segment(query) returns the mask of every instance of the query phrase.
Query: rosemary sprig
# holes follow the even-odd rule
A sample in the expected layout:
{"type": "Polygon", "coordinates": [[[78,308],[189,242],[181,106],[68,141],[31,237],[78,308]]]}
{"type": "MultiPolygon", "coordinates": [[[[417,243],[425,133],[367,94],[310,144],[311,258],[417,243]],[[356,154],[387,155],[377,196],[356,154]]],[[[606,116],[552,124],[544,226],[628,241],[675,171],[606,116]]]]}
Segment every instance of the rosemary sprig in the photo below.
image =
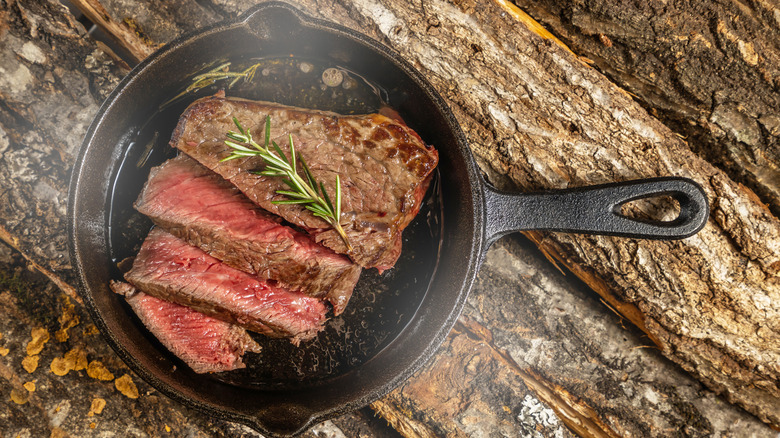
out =
{"type": "Polygon", "coordinates": [[[279,190],[275,193],[287,196],[290,199],[272,201],[273,204],[281,205],[290,204],[303,204],[306,209],[327,222],[336,230],[350,251],[352,247],[345,232],[340,224],[341,208],[341,191],[339,174],[336,175],[335,194],[335,204],[330,198],[322,182],[317,182],[303,157],[296,153],[292,136],[289,134],[290,158],[287,157],[276,142],[270,140],[270,133],[271,123],[270,116],[266,116],[264,146],[254,141],[249,130],[244,128],[234,116],[233,120],[239,132],[230,131],[225,135],[229,138],[224,143],[233,149],[232,154],[220,161],[222,162],[243,157],[258,156],[262,158],[266,165],[263,170],[252,172],[260,175],[272,177],[284,177],[283,181],[291,190],[279,190]],[[297,165],[300,161],[305,179],[299,175],[297,165]],[[272,151],[269,146],[274,146],[272,151]]]}
{"type": "Polygon", "coordinates": [[[253,80],[256,71],[261,64],[257,63],[252,65],[240,72],[231,72],[229,69],[231,62],[226,62],[204,73],[197,75],[192,78],[192,83],[183,91],[165,103],[163,106],[189,93],[211,85],[218,81],[232,78],[232,81],[228,84],[227,88],[232,88],[237,82],[243,78],[245,82],[249,82],[253,80]]]}

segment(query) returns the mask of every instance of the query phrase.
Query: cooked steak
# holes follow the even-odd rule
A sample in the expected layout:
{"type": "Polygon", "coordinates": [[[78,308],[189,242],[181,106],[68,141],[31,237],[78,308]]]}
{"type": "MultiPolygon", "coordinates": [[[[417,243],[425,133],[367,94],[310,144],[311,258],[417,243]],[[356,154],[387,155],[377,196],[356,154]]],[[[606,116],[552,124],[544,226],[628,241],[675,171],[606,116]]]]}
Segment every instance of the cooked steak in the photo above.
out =
{"type": "Polygon", "coordinates": [[[251,275],[227,266],[196,247],[158,228],[154,228],[147,237],[134,261],[132,269],[125,274],[125,279],[142,291],[162,299],[184,305],[211,316],[274,337],[291,337],[292,342],[297,345],[300,341],[314,337],[326,319],[327,306],[319,299],[271,285],[251,275]]]}
{"type": "Polygon", "coordinates": [[[259,208],[242,194],[229,182],[183,154],[153,169],[147,182],[135,205],[140,212],[148,216],[158,225],[232,267],[256,275],[262,279],[271,279],[290,289],[299,290],[310,296],[323,297],[331,302],[336,316],[342,312],[350,297],[360,274],[360,267],[352,263],[348,258],[318,244],[305,234],[281,224],[281,219],[259,208]]]}
{"type": "Polygon", "coordinates": [[[115,292],[124,296],[126,300],[148,330],[169,350],[183,361],[197,373],[218,372],[228,371],[246,367],[241,358],[245,352],[260,352],[260,347],[243,328],[208,316],[187,307],[156,298],[140,291],[128,283],[112,281],[110,285],[115,292]]]}
{"type": "Polygon", "coordinates": [[[380,114],[352,116],[225,97],[218,95],[196,101],[183,113],[170,143],[230,181],[258,205],[305,229],[319,242],[339,253],[347,254],[362,267],[376,267],[381,271],[393,266],[401,252],[401,232],[418,212],[433,171],[438,161],[438,151],[425,145],[415,132],[402,124],[380,114]],[[354,249],[349,251],[337,232],[325,221],[316,217],[300,205],[274,205],[271,201],[287,199],[275,191],[286,188],[281,178],[253,174],[248,171],[265,167],[259,156],[219,162],[232,153],[224,143],[226,132],[236,129],[232,119],[236,117],[262,144],[266,116],[270,116],[272,136],[284,151],[289,151],[288,135],[292,135],[296,150],[309,165],[315,177],[332,194],[337,173],[341,177],[342,193],[342,224],[354,249]]]}

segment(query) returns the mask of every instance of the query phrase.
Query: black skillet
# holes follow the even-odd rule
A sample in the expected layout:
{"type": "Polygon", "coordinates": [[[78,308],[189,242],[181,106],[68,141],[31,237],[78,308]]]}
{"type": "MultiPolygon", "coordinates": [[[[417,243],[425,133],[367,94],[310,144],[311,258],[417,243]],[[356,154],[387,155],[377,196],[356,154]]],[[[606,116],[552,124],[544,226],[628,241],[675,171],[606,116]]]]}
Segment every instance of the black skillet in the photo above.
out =
{"type": "Polygon", "coordinates": [[[107,99],[90,126],[74,168],[69,193],[69,226],[70,252],[83,298],[97,326],[117,353],[139,375],[163,393],[187,405],[219,417],[240,422],[268,434],[297,434],[319,421],[365,406],[403,382],[433,355],[461,312],[487,247],[500,236],[513,231],[535,229],[616,235],[634,238],[675,239],[694,235],[706,222],[709,204],[700,187],[688,179],[664,178],[537,194],[509,194],[496,191],[483,181],[456,120],[444,102],[422,75],[390,49],[363,35],[332,23],[313,19],[286,3],[265,3],[250,10],[236,20],[199,30],[170,43],[136,67],[107,99]],[[166,144],[179,113],[194,99],[228,86],[226,81],[171,101],[191,82],[193,76],[228,60],[233,71],[256,62],[263,63],[252,82],[238,82],[226,94],[344,112],[372,112],[386,103],[440,153],[439,169],[420,214],[404,233],[404,252],[395,268],[379,276],[374,269],[365,271],[346,313],[330,321],[326,330],[314,341],[297,348],[284,341],[260,339],[265,352],[247,357],[248,369],[214,375],[197,375],[177,360],[145,330],[120,297],[109,291],[108,280],[122,277],[116,263],[135,252],[151,224],[133,212],[131,205],[150,169],[174,153],[166,144]],[[639,221],[620,216],[620,205],[631,200],[668,194],[679,202],[680,215],[668,222],[639,221]],[[335,68],[343,79],[339,87],[328,87],[317,80],[324,68],[335,68]]]}

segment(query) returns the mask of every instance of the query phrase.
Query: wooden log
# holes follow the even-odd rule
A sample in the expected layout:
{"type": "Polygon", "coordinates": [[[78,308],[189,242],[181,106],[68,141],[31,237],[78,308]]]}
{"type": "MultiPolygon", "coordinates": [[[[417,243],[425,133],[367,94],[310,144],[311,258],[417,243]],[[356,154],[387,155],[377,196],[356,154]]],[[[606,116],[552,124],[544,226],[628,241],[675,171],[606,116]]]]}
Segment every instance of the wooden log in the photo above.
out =
{"type": "Polygon", "coordinates": [[[0,77],[0,139],[0,180],[4,189],[0,192],[0,238],[19,250],[33,263],[75,297],[69,270],[65,226],[68,176],[75,155],[88,126],[102,101],[118,83],[125,71],[116,65],[96,44],[85,39],[85,32],[64,7],[47,3],[10,1],[5,4],[0,13],[0,28],[4,43],[0,52],[2,73],[0,77]]]}
{"type": "Polygon", "coordinates": [[[131,57],[131,62],[136,63],[147,57],[155,51],[157,47],[147,39],[138,31],[134,21],[130,19],[117,22],[111,19],[109,13],[100,2],[92,0],[76,0],[72,3],[77,6],[89,20],[101,27],[108,35],[112,36],[119,45],[128,49],[131,57]]]}
{"type": "MultiPolygon", "coordinates": [[[[517,84],[511,74],[507,74],[507,79],[486,72],[486,59],[492,62],[506,50],[511,56],[526,49],[525,55],[544,60],[547,66],[555,67],[561,56],[571,56],[554,42],[545,43],[534,33],[520,29],[519,35],[509,39],[500,33],[501,27],[518,31],[516,19],[497,6],[462,3],[456,5],[440,2],[426,3],[423,11],[418,5],[366,2],[318,2],[313,10],[318,10],[322,16],[351,23],[358,29],[385,40],[426,71],[453,106],[467,129],[475,149],[484,158],[500,157],[495,163],[498,171],[494,175],[509,174],[511,178],[529,188],[547,186],[562,186],[567,183],[565,178],[551,180],[542,178],[535,182],[528,169],[516,169],[516,160],[520,159],[517,139],[507,133],[512,130],[502,125],[502,112],[515,115],[516,101],[523,97],[523,90],[517,91],[513,88],[517,84]],[[489,141],[494,138],[506,139],[492,147],[495,151],[491,156],[489,141]],[[451,52],[451,47],[462,47],[452,56],[441,56],[451,52]],[[466,73],[474,63],[477,67],[471,75],[466,73]],[[516,159],[506,157],[510,153],[518,154],[516,159]],[[415,35],[424,35],[425,39],[416,39],[415,35]],[[464,77],[452,74],[463,71],[464,77]],[[424,49],[416,54],[416,48],[424,49]],[[476,92],[470,97],[467,92],[476,92]]],[[[541,102],[528,108],[530,123],[518,125],[525,136],[541,144],[546,132],[556,133],[561,126],[567,128],[575,125],[564,124],[561,119],[551,118],[552,128],[541,117],[549,117],[549,110],[539,107],[550,102],[541,102]]],[[[590,409],[599,413],[602,423],[619,430],[623,427],[622,415],[600,410],[597,397],[592,397],[590,409]],[[610,416],[611,424],[604,420],[601,416],[610,416]]],[[[583,385],[570,385],[574,400],[560,402],[562,407],[575,408],[586,399],[583,385]]],[[[538,68],[524,79],[532,84],[534,79],[560,79],[565,75],[548,73],[544,68],[538,68]]],[[[496,63],[501,73],[511,73],[513,68],[521,68],[523,58],[510,58],[504,64],[496,63]]],[[[554,373],[546,377],[537,373],[538,386],[554,387],[554,380],[562,376],[554,373]]],[[[433,429],[446,426],[447,418],[441,417],[436,421],[428,416],[422,423],[433,429]],[[446,425],[438,426],[437,421],[446,425]]],[[[594,73],[582,64],[573,64],[570,73],[584,73],[589,79],[594,73]]],[[[634,110],[628,114],[627,121],[646,122],[647,115],[634,110]]],[[[225,6],[224,13],[231,14],[244,8],[240,6],[214,3],[213,8],[225,6]]],[[[518,385],[508,383],[495,390],[487,389],[486,392],[517,391],[518,385]]],[[[608,178],[597,173],[574,182],[597,182],[608,178]]],[[[485,324],[492,331],[504,324],[508,316],[485,324]]],[[[618,93],[601,78],[596,82],[609,92],[618,93]]],[[[543,153],[539,157],[529,152],[528,157],[537,160],[544,159],[545,149],[540,149],[543,153]]],[[[713,430],[723,430],[728,424],[720,423],[713,426],[713,430]]],[[[611,142],[601,153],[606,153],[615,147],[611,142]]],[[[664,417],[656,410],[651,410],[650,416],[664,417]]],[[[671,411],[683,413],[688,407],[675,408],[671,411]]],[[[572,94],[582,99],[588,98],[587,93],[572,94]]],[[[480,426],[490,431],[490,421],[480,426]]],[[[607,116],[602,108],[596,118],[607,116]]],[[[466,349],[469,343],[454,343],[466,349]]],[[[593,122],[582,125],[593,129],[593,122]]],[[[666,139],[669,132],[663,131],[662,139],[666,139]]],[[[642,313],[635,320],[641,324],[642,313]]],[[[417,412],[426,410],[421,404],[417,412]]],[[[569,113],[568,118],[579,121],[569,113]]],[[[517,122],[510,117],[510,124],[517,122]]],[[[620,308],[626,312],[627,305],[620,308]]]]}
{"type": "Polygon", "coordinates": [[[543,436],[567,433],[559,430],[561,422],[581,437],[712,436],[764,436],[772,433],[771,429],[746,412],[729,405],[662,356],[643,333],[626,322],[592,293],[587,285],[565,276],[552,265],[544,263],[544,256],[528,241],[517,235],[499,240],[489,252],[463,316],[432,363],[407,383],[372,406],[407,437],[452,436],[473,436],[498,432],[506,436],[526,436],[536,430],[543,436]],[[547,408],[555,412],[560,421],[543,421],[547,408]]]}
{"type": "Polygon", "coordinates": [[[684,136],[694,151],[727,172],[732,179],[747,185],[761,196],[762,201],[770,205],[775,215],[780,214],[780,60],[780,11],[776,3],[727,1],[715,2],[697,0],[673,4],[657,1],[630,4],[598,1],[538,1],[516,0],[517,4],[563,40],[577,53],[593,60],[595,66],[622,87],[633,94],[670,128],[684,136]]]}
{"type": "Polygon", "coordinates": [[[138,63],[155,51],[163,42],[167,42],[189,29],[199,28],[224,18],[193,0],[163,5],[156,5],[152,2],[139,2],[132,5],[133,15],[122,14],[123,11],[127,11],[130,4],[125,0],[73,0],[72,3],[85,15],[131,54],[133,62],[138,63]]]}
{"type": "Polygon", "coordinates": [[[479,158],[494,174],[507,176],[513,185],[526,190],[570,187],[653,176],[674,175],[691,177],[705,187],[712,204],[712,218],[705,229],[693,238],[674,242],[644,241],[606,237],[588,237],[554,233],[530,233],[542,250],[565,264],[653,338],[665,354],[698,377],[705,384],[771,424],[780,427],[780,367],[780,306],[778,282],[780,223],[752,193],[694,154],[683,140],[631,100],[630,96],[555,42],[538,36],[534,29],[515,25],[514,11],[495,3],[470,3],[424,2],[424,8],[415,3],[354,1],[350,12],[355,20],[379,31],[401,54],[419,66],[451,103],[479,158]]]}
{"type": "Polygon", "coordinates": [[[371,28],[409,59],[417,62],[456,108],[478,155],[522,189],[563,187],[670,174],[693,177],[705,186],[713,203],[713,219],[701,234],[684,242],[639,242],[608,238],[531,234],[545,252],[562,261],[653,338],[665,353],[708,385],[775,426],[780,424],[778,376],[780,353],[778,327],[777,251],[780,224],[751,193],[693,154],[688,146],[662,124],[648,115],[621,90],[577,60],[561,45],[548,43],[549,35],[532,28],[514,26],[513,18],[523,14],[501,2],[494,4],[458,3],[459,10],[444,2],[417,4],[364,1],[344,5],[362,29],[371,28]],[[724,297],[712,303],[709,296],[724,297]]]}

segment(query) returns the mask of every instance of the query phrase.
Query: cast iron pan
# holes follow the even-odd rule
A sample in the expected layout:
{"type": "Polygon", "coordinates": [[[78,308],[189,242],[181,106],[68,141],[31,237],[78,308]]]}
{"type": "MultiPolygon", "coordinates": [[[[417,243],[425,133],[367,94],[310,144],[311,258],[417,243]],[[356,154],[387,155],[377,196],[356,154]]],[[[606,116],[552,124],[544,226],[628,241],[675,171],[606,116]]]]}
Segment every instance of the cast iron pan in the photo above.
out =
{"type": "Polygon", "coordinates": [[[171,43],[137,66],[107,99],[90,126],[74,168],[69,195],[69,226],[70,252],[87,309],[109,343],[134,371],[167,396],[213,415],[244,423],[266,434],[299,434],[314,423],[369,404],[401,383],[431,357],[458,317],[488,246],[501,235],[518,230],[537,229],[618,235],[636,238],[682,238],[698,232],[708,217],[708,203],[701,189],[688,179],[666,178],[539,194],[505,194],[488,187],[478,172],[460,128],[440,96],[414,68],[389,49],[363,35],[332,23],[315,20],[285,3],[265,3],[232,21],[194,32],[171,43]],[[167,144],[178,117],[189,102],[225,87],[228,95],[349,113],[374,112],[385,104],[398,111],[405,121],[440,152],[440,165],[420,213],[404,234],[404,251],[396,267],[381,275],[365,269],[347,312],[329,322],[326,330],[315,340],[296,348],[285,341],[259,338],[264,353],[246,355],[247,369],[211,375],[196,375],[158,343],[139,323],[122,298],[109,291],[108,280],[122,278],[117,262],[134,254],[152,224],[131,209],[151,167],[176,154],[167,144]],[[619,215],[620,205],[630,200],[667,194],[678,201],[681,214],[671,222],[636,221],[619,215]],[[224,81],[170,101],[192,83],[192,76],[229,61],[233,72],[253,63],[261,63],[254,80],[229,87],[224,81]],[[325,86],[319,78],[326,68],[335,68],[343,79],[338,87],[325,86]]]}

